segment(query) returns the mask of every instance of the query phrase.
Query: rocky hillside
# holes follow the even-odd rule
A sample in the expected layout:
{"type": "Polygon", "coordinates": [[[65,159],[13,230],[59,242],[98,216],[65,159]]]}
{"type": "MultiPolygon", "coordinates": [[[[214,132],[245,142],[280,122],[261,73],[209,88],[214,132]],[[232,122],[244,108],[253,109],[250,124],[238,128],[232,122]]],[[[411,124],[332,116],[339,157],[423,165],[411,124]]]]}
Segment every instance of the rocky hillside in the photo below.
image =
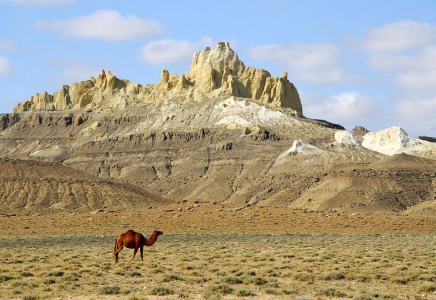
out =
{"type": "MultiPolygon", "coordinates": [[[[97,180],[127,184],[156,196],[162,204],[183,199],[225,203],[233,205],[269,205],[321,210],[362,211],[398,211],[420,213],[433,209],[435,203],[435,174],[436,143],[412,138],[399,128],[372,134],[361,127],[350,133],[339,125],[305,117],[296,88],[288,81],[286,73],[282,78],[273,77],[265,70],[246,67],[227,43],[219,43],[215,50],[205,49],[194,54],[191,71],[179,77],[163,69],[160,83],[153,85],[142,85],[119,79],[109,72],[100,74],[98,78],[61,87],[60,92],[39,94],[18,105],[12,114],[5,114],[0,117],[0,157],[57,165],[88,174],[97,180]],[[398,153],[412,154],[392,160],[391,156],[398,153]]],[[[61,192],[52,195],[52,203],[63,202],[61,192]]],[[[9,198],[12,191],[2,197],[3,205],[11,207],[9,198]]],[[[28,199],[20,202],[22,207],[32,201],[28,199]]],[[[104,202],[107,207],[116,202],[104,202]]]]}
{"type": "Polygon", "coordinates": [[[86,173],[57,164],[28,161],[2,159],[0,165],[0,212],[5,213],[18,210],[24,210],[29,213],[64,210],[85,210],[105,208],[117,209],[124,208],[144,207],[161,205],[166,200],[140,189],[127,184],[122,184],[107,180],[99,179],[86,173]]]}

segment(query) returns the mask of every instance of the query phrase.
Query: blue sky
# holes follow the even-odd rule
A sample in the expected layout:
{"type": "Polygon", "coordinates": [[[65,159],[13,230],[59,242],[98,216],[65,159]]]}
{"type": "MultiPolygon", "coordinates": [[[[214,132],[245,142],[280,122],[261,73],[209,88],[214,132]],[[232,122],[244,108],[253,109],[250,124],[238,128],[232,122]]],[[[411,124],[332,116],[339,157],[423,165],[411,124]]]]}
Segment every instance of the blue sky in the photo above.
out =
{"type": "Polygon", "coordinates": [[[436,136],[436,1],[350,1],[282,1],[278,0],[264,1],[136,1],[26,0],[0,0],[0,113],[12,112],[17,103],[26,100],[36,93],[58,91],[61,85],[89,79],[99,74],[102,69],[109,70],[118,77],[142,84],[158,83],[163,68],[179,75],[188,72],[193,54],[207,46],[215,49],[217,41],[228,41],[245,65],[268,70],[274,76],[280,76],[287,70],[289,80],[295,84],[302,100],[304,113],[307,117],[324,119],[343,125],[350,130],[357,124],[374,131],[398,125],[414,136],[423,135],[436,136]]]}

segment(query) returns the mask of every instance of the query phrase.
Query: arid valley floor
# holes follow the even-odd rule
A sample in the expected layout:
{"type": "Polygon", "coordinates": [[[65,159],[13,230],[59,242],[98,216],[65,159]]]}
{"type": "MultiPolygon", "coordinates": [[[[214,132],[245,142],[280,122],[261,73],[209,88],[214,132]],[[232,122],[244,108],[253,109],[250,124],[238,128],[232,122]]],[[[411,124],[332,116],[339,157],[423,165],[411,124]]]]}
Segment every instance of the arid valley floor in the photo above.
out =
{"type": "Polygon", "coordinates": [[[78,212],[0,216],[1,235],[0,240],[0,298],[6,299],[257,299],[436,299],[436,219],[432,217],[406,216],[396,214],[319,212],[286,208],[262,207],[237,207],[206,203],[179,202],[165,206],[138,210],[78,212]],[[116,236],[131,228],[149,237],[153,228],[164,231],[155,244],[144,249],[144,263],[140,259],[139,251],[132,263],[127,263],[133,253],[133,249],[123,249],[120,254],[120,264],[114,264],[113,249],[116,236]]]}
{"type": "Polygon", "coordinates": [[[272,77],[268,71],[245,66],[227,42],[219,42],[215,51],[208,47],[194,54],[190,71],[179,76],[162,69],[160,83],[138,84],[103,71],[95,78],[61,86],[59,92],[37,94],[15,106],[14,113],[0,115],[0,299],[44,300],[49,299],[315,299],[405,299],[409,300],[436,299],[436,139],[431,137],[411,137],[400,126],[372,132],[358,125],[350,132],[340,125],[304,116],[298,89],[289,81],[287,71],[280,77],[272,77]],[[154,245],[145,248],[143,262],[139,255],[129,264],[133,249],[122,249],[118,265],[113,254],[116,237],[130,229],[150,237],[153,230],[164,231],[154,245]]]}

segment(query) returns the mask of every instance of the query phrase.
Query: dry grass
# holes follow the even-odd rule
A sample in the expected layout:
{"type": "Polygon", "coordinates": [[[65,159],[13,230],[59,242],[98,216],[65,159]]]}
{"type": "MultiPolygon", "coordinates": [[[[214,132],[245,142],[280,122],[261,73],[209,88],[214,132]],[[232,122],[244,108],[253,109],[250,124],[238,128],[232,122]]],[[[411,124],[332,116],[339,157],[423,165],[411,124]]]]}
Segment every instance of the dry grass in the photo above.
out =
{"type": "Polygon", "coordinates": [[[156,244],[145,249],[145,262],[140,261],[139,254],[131,264],[127,263],[133,251],[129,249],[120,252],[120,264],[114,264],[113,251],[115,236],[97,237],[87,236],[65,237],[42,237],[0,238],[0,299],[49,299],[75,297],[82,299],[170,299],[181,298],[220,299],[238,299],[242,298],[269,299],[429,299],[436,296],[435,236],[321,235],[164,235],[156,244]]]}
{"type": "Polygon", "coordinates": [[[154,228],[160,230],[167,234],[238,234],[242,233],[247,234],[371,234],[375,233],[388,235],[397,234],[436,234],[436,218],[428,217],[407,216],[396,213],[383,214],[379,213],[369,213],[353,214],[329,211],[317,211],[303,210],[279,207],[245,206],[234,207],[226,205],[207,203],[182,202],[149,209],[91,212],[46,212],[42,214],[31,214],[21,211],[18,215],[7,217],[0,213],[0,236],[62,236],[66,234],[79,236],[92,235],[118,235],[131,229],[149,236],[154,228]]]}

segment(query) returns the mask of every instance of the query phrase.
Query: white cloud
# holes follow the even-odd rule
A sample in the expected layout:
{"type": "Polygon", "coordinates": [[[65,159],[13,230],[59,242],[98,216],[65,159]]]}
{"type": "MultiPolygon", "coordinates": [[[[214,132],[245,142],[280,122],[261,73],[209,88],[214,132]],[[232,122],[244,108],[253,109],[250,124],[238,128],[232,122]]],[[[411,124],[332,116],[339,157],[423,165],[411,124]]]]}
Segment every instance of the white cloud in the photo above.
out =
{"type": "MultiPolygon", "coordinates": [[[[74,82],[88,80],[92,76],[97,77],[101,72],[105,65],[103,62],[98,59],[85,60],[71,59],[56,59],[48,62],[52,65],[62,70],[60,74],[56,74],[54,81],[58,82],[60,84],[72,83],[74,82]]],[[[114,69],[110,71],[114,73],[114,69]]]]}
{"type": "Polygon", "coordinates": [[[428,45],[418,51],[416,51],[412,54],[407,55],[401,54],[394,55],[384,54],[374,54],[369,57],[368,63],[372,68],[384,71],[399,71],[422,70],[432,69],[436,68],[436,45],[428,45]]]}
{"type": "Polygon", "coordinates": [[[284,65],[289,68],[289,72],[293,80],[297,80],[302,82],[315,83],[336,83],[341,81],[343,76],[343,72],[340,66],[341,56],[341,52],[339,48],[332,44],[324,44],[294,44],[290,45],[274,44],[248,47],[247,51],[252,58],[259,61],[264,61],[284,65]]]}
{"type": "Polygon", "coordinates": [[[62,36],[84,38],[93,38],[114,41],[141,38],[151,38],[160,35],[165,29],[161,24],[156,21],[149,19],[142,19],[134,15],[122,16],[118,11],[108,9],[106,10],[100,10],[88,15],[80,16],[75,16],[71,19],[67,20],[52,19],[51,21],[39,21],[35,23],[36,27],[42,29],[55,31],[62,36]]]}
{"type": "Polygon", "coordinates": [[[401,84],[406,85],[413,88],[418,89],[424,92],[427,91],[431,92],[435,95],[436,73],[436,69],[431,69],[433,70],[428,70],[421,72],[412,71],[412,72],[403,73],[396,75],[396,81],[401,84]]]}
{"type": "Polygon", "coordinates": [[[4,38],[0,38],[0,50],[4,50],[9,51],[13,50],[16,46],[13,40],[12,39],[4,38]]]}
{"type": "Polygon", "coordinates": [[[248,47],[249,54],[255,59],[261,61],[273,61],[281,63],[286,63],[290,68],[300,70],[310,70],[328,67],[337,64],[340,58],[340,50],[335,46],[331,44],[313,44],[307,45],[301,44],[285,45],[270,44],[270,45],[248,47]]]}
{"type": "Polygon", "coordinates": [[[428,45],[421,50],[409,55],[374,54],[369,57],[368,62],[369,66],[377,70],[393,72],[395,81],[400,84],[424,91],[429,91],[434,90],[436,79],[436,45],[428,45]]]}
{"type": "Polygon", "coordinates": [[[76,1],[74,0],[0,0],[0,2],[8,2],[13,4],[29,6],[37,6],[56,5],[63,5],[73,3],[76,1]]]}
{"type": "Polygon", "coordinates": [[[314,100],[312,95],[308,95],[303,92],[301,96],[303,100],[304,114],[310,118],[327,120],[331,122],[338,123],[343,125],[349,123],[356,125],[371,121],[378,121],[383,111],[381,104],[377,99],[355,92],[344,93],[330,96],[320,100],[318,99],[314,100]]]}
{"type": "Polygon", "coordinates": [[[403,99],[399,101],[398,105],[395,110],[395,112],[398,116],[399,119],[404,119],[405,116],[409,119],[416,119],[414,120],[422,119],[426,119],[430,118],[435,120],[434,116],[436,109],[436,96],[432,98],[413,98],[403,99]]]}
{"type": "Polygon", "coordinates": [[[395,117],[397,124],[402,127],[407,129],[410,134],[416,136],[421,135],[436,136],[436,118],[434,118],[434,113],[436,110],[436,96],[425,98],[421,98],[414,96],[400,100],[397,106],[392,113],[395,117]]]}
{"type": "Polygon", "coordinates": [[[398,89],[412,88],[416,94],[428,95],[428,93],[435,95],[434,88],[436,80],[436,25],[425,23],[418,23],[411,21],[402,21],[397,23],[387,24],[381,27],[371,29],[367,37],[362,41],[362,45],[365,49],[370,51],[367,63],[370,68],[380,71],[388,73],[395,83],[399,84],[398,89]]]}
{"type": "Polygon", "coordinates": [[[4,76],[8,75],[11,70],[11,66],[9,60],[1,56],[0,57],[0,76],[4,76]]]}
{"type": "Polygon", "coordinates": [[[436,25],[409,21],[403,21],[395,23],[388,24],[378,28],[371,29],[365,39],[361,40],[361,44],[369,53],[367,64],[371,69],[383,72],[387,81],[392,80],[395,91],[396,105],[386,113],[385,118],[389,123],[403,127],[410,135],[433,135],[436,130],[436,120],[433,115],[436,110],[436,92],[435,88],[436,78],[436,25]]]}
{"type": "Polygon", "coordinates": [[[343,77],[343,70],[336,68],[324,70],[319,70],[300,72],[296,72],[291,75],[293,81],[304,82],[316,84],[332,84],[341,82],[343,77]]]}
{"type": "Polygon", "coordinates": [[[192,43],[185,39],[181,40],[166,39],[155,41],[150,42],[142,47],[139,57],[142,60],[152,64],[161,64],[179,62],[190,62],[194,53],[194,52],[203,50],[203,48],[207,46],[211,46],[216,43],[209,37],[203,37],[200,41],[192,43]]]}
{"type": "Polygon", "coordinates": [[[300,96],[302,100],[305,116],[315,119],[321,119],[342,125],[351,130],[357,125],[363,126],[375,131],[392,126],[399,126],[403,128],[412,136],[424,135],[435,136],[436,128],[436,118],[433,117],[436,110],[436,96],[432,96],[425,98],[412,94],[405,96],[393,107],[388,107],[382,103],[379,99],[355,92],[342,93],[337,95],[327,96],[316,96],[300,91],[300,96]]]}
{"type": "Polygon", "coordinates": [[[425,23],[419,23],[412,21],[400,21],[400,22],[383,25],[382,27],[372,28],[369,32],[366,38],[361,41],[362,46],[367,50],[374,52],[390,53],[407,51],[415,49],[423,46],[430,42],[435,40],[436,36],[436,26],[425,23]]]}

